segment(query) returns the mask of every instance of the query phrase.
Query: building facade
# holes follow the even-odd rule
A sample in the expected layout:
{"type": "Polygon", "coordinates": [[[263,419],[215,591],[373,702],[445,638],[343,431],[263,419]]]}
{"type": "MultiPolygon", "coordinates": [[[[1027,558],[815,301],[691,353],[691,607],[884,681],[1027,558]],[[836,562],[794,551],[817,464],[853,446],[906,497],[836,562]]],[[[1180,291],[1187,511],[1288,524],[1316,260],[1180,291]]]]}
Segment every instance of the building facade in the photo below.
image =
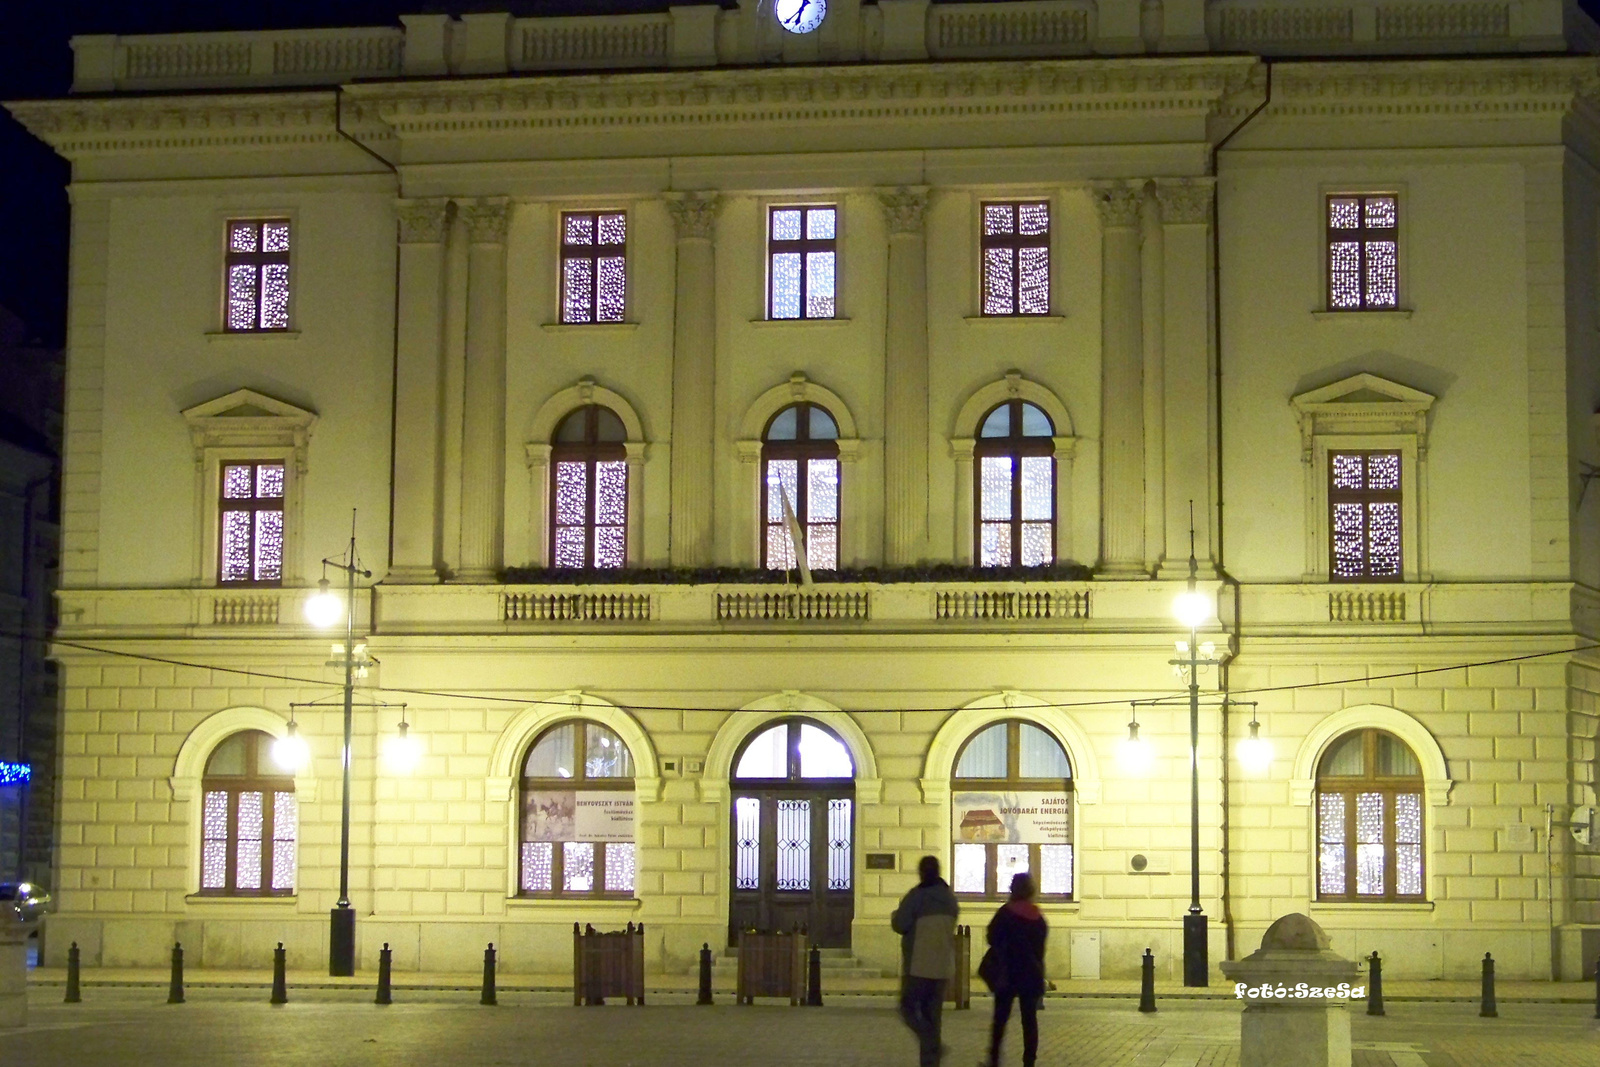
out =
{"type": "Polygon", "coordinates": [[[1600,859],[1562,826],[1596,803],[1600,614],[1600,459],[1594,25],[1559,2],[1388,4],[1078,0],[761,6],[743,0],[621,17],[406,16],[402,28],[77,39],[74,97],[7,106],[73,164],[73,237],[58,659],[65,701],[52,961],[75,939],[91,964],[158,964],[177,937],[203,966],[259,965],[279,940],[296,966],[321,966],[339,883],[343,653],[300,609],[353,536],[361,562],[349,878],[362,966],[388,941],[401,968],[468,970],[490,940],[516,972],[564,970],[573,923],[645,922],[650,966],[678,971],[741,928],[805,924],[815,940],[892,974],[898,951],[886,918],[924,853],[942,857],[971,920],[982,921],[1018,870],[1040,881],[1056,975],[1132,975],[1146,946],[1175,975],[1191,883],[1188,642],[1198,641],[1199,886],[1216,961],[1246,953],[1279,914],[1309,911],[1349,957],[1380,950],[1400,977],[1469,976],[1489,950],[1506,976],[1575,976],[1600,950],[1600,859]],[[1171,608],[1190,588],[1205,602],[1193,634],[1171,608]],[[291,720],[310,760],[279,763],[291,720]],[[421,758],[395,771],[401,721],[421,758]]]}

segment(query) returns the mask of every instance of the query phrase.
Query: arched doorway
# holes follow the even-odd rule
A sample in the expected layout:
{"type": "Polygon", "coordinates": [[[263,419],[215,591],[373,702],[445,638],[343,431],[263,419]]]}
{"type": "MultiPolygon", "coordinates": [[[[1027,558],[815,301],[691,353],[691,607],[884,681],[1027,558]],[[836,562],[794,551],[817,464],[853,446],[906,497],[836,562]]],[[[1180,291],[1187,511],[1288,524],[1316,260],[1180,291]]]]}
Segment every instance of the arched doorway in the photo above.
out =
{"type": "Polygon", "coordinates": [[[729,940],[735,945],[740,929],[786,930],[796,925],[805,926],[814,942],[824,947],[849,947],[854,899],[854,762],[846,745],[833,732],[815,721],[796,717],[771,723],[745,740],[733,761],[729,940]]]}

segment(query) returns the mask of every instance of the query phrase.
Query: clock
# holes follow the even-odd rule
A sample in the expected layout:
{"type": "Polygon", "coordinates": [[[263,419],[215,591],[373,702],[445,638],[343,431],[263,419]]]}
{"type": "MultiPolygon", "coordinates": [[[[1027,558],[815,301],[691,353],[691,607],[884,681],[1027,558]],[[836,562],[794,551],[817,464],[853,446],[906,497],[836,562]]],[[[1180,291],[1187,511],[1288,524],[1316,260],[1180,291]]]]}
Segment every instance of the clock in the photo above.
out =
{"type": "Polygon", "coordinates": [[[797,34],[810,33],[819,27],[826,15],[826,0],[774,0],[774,14],[780,26],[786,31],[797,34]]]}

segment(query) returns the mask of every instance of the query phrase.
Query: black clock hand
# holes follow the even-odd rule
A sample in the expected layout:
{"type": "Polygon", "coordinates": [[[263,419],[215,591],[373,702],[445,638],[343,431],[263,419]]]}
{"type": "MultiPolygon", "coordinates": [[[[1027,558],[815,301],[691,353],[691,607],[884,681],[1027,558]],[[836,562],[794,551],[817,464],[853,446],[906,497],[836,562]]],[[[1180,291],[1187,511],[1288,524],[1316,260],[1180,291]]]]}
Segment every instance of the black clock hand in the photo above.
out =
{"type": "Polygon", "coordinates": [[[810,4],[811,0],[800,0],[800,4],[795,10],[789,22],[793,25],[797,26],[801,23],[803,14],[805,10],[810,4]]]}

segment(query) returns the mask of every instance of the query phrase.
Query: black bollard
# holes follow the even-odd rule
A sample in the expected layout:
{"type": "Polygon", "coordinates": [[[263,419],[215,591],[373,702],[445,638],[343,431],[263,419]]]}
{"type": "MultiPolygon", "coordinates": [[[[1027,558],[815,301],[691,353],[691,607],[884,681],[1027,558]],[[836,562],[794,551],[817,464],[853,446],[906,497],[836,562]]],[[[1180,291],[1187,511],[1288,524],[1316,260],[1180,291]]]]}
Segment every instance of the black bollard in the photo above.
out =
{"type": "Polygon", "coordinates": [[[808,987],[805,1006],[823,1006],[821,983],[821,963],[820,948],[814,943],[810,949],[808,960],[808,987]]]}
{"type": "Polygon", "coordinates": [[[1374,951],[1368,959],[1369,967],[1369,972],[1367,1014],[1371,1016],[1381,1016],[1385,1015],[1382,990],[1382,963],[1378,952],[1374,951]]]}
{"type": "MultiPolygon", "coordinates": [[[[699,993],[696,1005],[713,1005],[712,988],[712,954],[708,943],[704,943],[699,956],[699,993]]],[[[1600,1001],[1597,1001],[1597,1010],[1600,1010],[1600,1001]]]]}
{"type": "Polygon", "coordinates": [[[1493,1018],[1498,1016],[1495,992],[1494,962],[1490,953],[1486,952],[1482,965],[1482,1004],[1479,1017],[1493,1018]]]}
{"type": "Polygon", "coordinates": [[[181,943],[175,942],[171,957],[171,976],[169,990],[168,1004],[184,1004],[183,961],[183,951],[181,947],[181,943]]]}
{"type": "Polygon", "coordinates": [[[69,948],[67,960],[67,968],[66,987],[64,1003],[80,1003],[80,951],[76,942],[72,942],[69,948]]]}
{"type": "Polygon", "coordinates": [[[1600,1020],[1600,957],[1597,957],[1595,975],[1596,982],[1595,1001],[1595,1018],[1600,1020]]]}
{"type": "Polygon", "coordinates": [[[273,982],[269,1003],[273,1005],[283,1005],[287,1003],[286,978],[286,953],[283,943],[279,942],[274,952],[273,971],[273,982]]]}
{"type": "Polygon", "coordinates": [[[377,988],[374,1002],[378,1005],[390,1005],[392,1001],[391,981],[392,977],[392,956],[390,947],[388,943],[384,943],[379,956],[377,988]]]}
{"type": "Polygon", "coordinates": [[[1155,962],[1152,951],[1147,948],[1142,959],[1141,972],[1141,988],[1139,1006],[1139,1011],[1143,1013],[1152,1013],[1157,1011],[1154,988],[1155,968],[1155,962]]]}
{"type": "Polygon", "coordinates": [[[493,943],[489,943],[484,954],[482,990],[479,1004],[486,1006],[497,1006],[496,983],[496,955],[493,943]]]}

